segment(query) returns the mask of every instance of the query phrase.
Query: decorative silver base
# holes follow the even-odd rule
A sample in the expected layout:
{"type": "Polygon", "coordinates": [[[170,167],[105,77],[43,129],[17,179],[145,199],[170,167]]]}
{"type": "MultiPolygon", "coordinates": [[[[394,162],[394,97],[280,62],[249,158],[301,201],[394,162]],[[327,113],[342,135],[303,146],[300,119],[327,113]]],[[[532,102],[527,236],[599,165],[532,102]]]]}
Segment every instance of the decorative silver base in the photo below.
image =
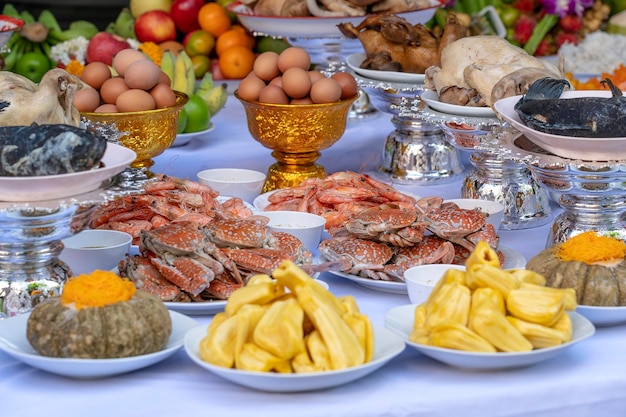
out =
{"type": "Polygon", "coordinates": [[[461,163],[458,150],[448,143],[441,129],[436,125],[411,119],[404,119],[394,116],[391,121],[397,129],[388,135],[381,160],[381,164],[378,169],[382,173],[388,175],[395,183],[406,184],[429,185],[439,184],[454,181],[462,174],[464,169],[461,163]]]}

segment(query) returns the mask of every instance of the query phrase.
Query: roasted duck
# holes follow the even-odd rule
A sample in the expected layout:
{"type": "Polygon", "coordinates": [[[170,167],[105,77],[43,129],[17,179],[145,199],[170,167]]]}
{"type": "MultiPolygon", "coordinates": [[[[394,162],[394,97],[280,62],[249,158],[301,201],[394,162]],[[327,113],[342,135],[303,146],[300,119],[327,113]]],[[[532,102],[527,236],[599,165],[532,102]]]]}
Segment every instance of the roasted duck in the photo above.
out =
{"type": "Polygon", "coordinates": [[[419,24],[413,25],[405,19],[396,15],[390,14],[371,15],[364,19],[359,25],[355,26],[350,23],[342,23],[337,26],[344,36],[353,39],[359,39],[362,44],[366,54],[366,58],[360,66],[365,69],[414,73],[424,73],[429,66],[439,65],[442,50],[450,43],[469,34],[468,27],[460,24],[454,13],[450,13],[442,35],[438,36],[424,25],[419,24]]]}
{"type": "Polygon", "coordinates": [[[9,176],[13,177],[55,175],[84,171],[98,167],[106,148],[106,139],[87,130],[64,124],[34,125],[28,126],[0,126],[0,176],[9,176]]]}
{"type": "Polygon", "coordinates": [[[609,87],[612,93],[612,97],[580,97],[564,99],[559,98],[563,91],[569,84],[566,80],[547,78],[543,78],[533,83],[526,94],[517,102],[514,108],[522,121],[528,126],[539,131],[552,134],[577,137],[605,138],[612,137],[626,137],[626,124],[624,120],[626,116],[626,99],[619,88],[613,85],[610,79],[606,79],[602,82],[609,87]]]}

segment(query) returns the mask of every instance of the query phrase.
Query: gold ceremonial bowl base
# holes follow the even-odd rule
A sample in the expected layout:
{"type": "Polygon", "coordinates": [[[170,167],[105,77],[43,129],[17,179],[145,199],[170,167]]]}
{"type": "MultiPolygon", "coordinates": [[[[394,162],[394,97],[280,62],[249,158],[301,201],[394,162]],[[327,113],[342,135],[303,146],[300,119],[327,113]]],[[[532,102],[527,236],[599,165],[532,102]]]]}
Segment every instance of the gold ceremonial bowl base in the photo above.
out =
{"type": "Polygon", "coordinates": [[[247,101],[239,97],[236,90],[234,95],[243,104],[247,119],[248,128],[252,137],[265,147],[273,150],[272,156],[278,161],[269,167],[266,181],[263,188],[263,192],[294,186],[309,178],[323,178],[327,175],[324,167],[315,161],[321,156],[320,151],[329,147],[339,140],[345,131],[348,113],[351,105],[357,96],[342,101],[324,104],[294,105],[296,104],[282,105],[247,101]]]}
{"type": "Polygon", "coordinates": [[[130,167],[148,170],[154,163],[152,158],[158,156],[171,146],[176,138],[180,112],[188,100],[188,96],[181,92],[175,91],[176,97],[176,104],[170,107],[146,111],[118,113],[104,113],[84,112],[80,115],[91,124],[114,124],[121,135],[120,144],[136,152],[137,156],[130,167]]]}

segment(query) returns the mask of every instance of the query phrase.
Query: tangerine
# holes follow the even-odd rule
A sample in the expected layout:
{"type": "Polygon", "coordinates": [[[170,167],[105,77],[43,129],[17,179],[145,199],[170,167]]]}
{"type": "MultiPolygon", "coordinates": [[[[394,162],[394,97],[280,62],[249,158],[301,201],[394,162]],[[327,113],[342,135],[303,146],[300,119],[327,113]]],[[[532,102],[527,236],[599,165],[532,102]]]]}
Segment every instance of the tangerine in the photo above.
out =
{"type": "Polygon", "coordinates": [[[202,30],[204,30],[210,33],[215,37],[218,37],[231,28],[232,22],[227,13],[225,8],[214,2],[203,4],[198,13],[198,22],[202,30]]]}
{"type": "Polygon", "coordinates": [[[239,45],[235,45],[223,51],[221,55],[218,58],[218,65],[223,76],[228,79],[241,79],[248,75],[252,71],[255,58],[254,52],[250,49],[244,46],[239,45]]]}
{"type": "Polygon", "coordinates": [[[216,53],[219,56],[227,49],[233,46],[240,45],[252,49],[250,40],[252,40],[252,44],[254,44],[254,39],[248,35],[245,31],[240,30],[231,28],[218,37],[216,43],[215,47],[216,53]]]}
{"type": "Polygon", "coordinates": [[[244,27],[240,24],[234,24],[231,26],[231,30],[236,30],[242,32],[247,35],[247,39],[249,40],[249,45],[248,45],[251,49],[255,47],[256,45],[256,38],[244,27]]]}
{"type": "Polygon", "coordinates": [[[200,55],[204,55],[208,56],[213,50],[215,46],[215,37],[211,33],[201,29],[198,29],[187,34],[182,42],[185,46],[185,50],[190,57],[200,55]]]}

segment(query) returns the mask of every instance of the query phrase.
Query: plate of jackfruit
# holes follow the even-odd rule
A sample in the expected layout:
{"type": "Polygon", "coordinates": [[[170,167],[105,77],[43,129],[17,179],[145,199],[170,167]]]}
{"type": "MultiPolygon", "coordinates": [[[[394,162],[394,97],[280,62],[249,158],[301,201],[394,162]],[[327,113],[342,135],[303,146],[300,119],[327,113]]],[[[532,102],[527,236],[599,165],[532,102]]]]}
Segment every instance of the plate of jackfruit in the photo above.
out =
{"type": "MultiPolygon", "coordinates": [[[[522,342],[519,347],[523,351],[502,351],[497,348],[491,351],[484,351],[489,349],[484,343],[484,338],[479,336],[482,340],[476,338],[476,333],[486,333],[482,330],[473,331],[467,326],[462,326],[458,322],[448,321],[436,325],[424,339],[420,340],[420,336],[414,325],[417,305],[405,305],[389,309],[385,316],[385,326],[392,331],[403,338],[408,345],[424,355],[443,363],[458,368],[472,370],[497,370],[517,368],[533,365],[556,357],[574,345],[592,336],[595,332],[595,328],[591,322],[583,316],[573,311],[562,312],[571,323],[571,337],[564,336],[568,341],[544,347],[523,346],[522,342]],[[457,347],[441,347],[433,344],[457,347]]],[[[532,330],[537,332],[534,343],[542,343],[538,340],[543,336],[547,340],[556,336],[557,332],[551,332],[544,329],[545,335],[541,336],[541,329],[533,326],[529,326],[532,330]]],[[[491,337],[504,339],[513,346],[515,339],[503,334],[495,334],[491,337]]],[[[485,325],[484,328],[490,328],[492,332],[496,327],[485,325]]],[[[504,320],[511,324],[511,319],[505,316],[504,320]]]]}

